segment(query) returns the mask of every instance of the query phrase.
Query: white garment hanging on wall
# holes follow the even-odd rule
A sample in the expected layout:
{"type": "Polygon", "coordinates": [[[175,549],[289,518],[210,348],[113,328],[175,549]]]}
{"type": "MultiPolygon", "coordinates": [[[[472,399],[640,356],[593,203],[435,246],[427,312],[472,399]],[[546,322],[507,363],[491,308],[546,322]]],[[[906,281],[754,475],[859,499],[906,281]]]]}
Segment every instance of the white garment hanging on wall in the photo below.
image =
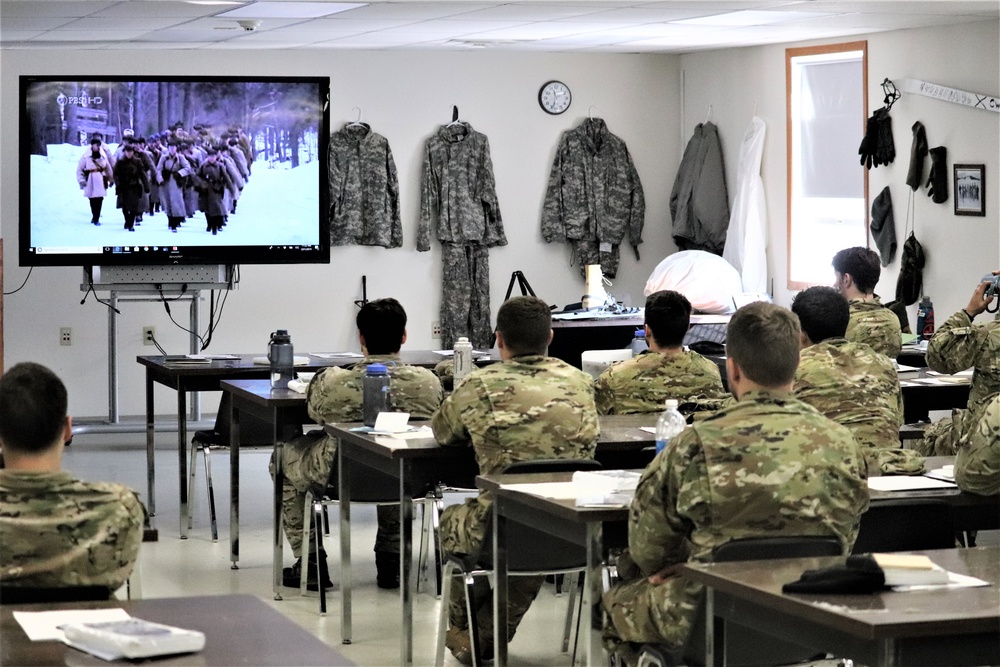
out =
{"type": "Polygon", "coordinates": [[[763,120],[755,114],[745,133],[740,149],[738,164],[736,193],[727,234],[723,257],[741,273],[743,292],[767,293],[767,235],[766,204],[762,180],[760,174],[766,127],[763,120]]]}

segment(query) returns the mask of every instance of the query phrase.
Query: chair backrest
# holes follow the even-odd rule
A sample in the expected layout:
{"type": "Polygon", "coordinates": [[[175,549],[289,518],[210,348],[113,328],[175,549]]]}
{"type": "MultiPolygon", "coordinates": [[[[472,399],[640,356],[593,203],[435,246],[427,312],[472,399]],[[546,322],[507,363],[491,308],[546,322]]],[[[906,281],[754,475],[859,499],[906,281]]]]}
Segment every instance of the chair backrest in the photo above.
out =
{"type": "Polygon", "coordinates": [[[107,600],[111,598],[112,591],[106,586],[45,587],[22,587],[6,585],[0,588],[0,604],[8,605],[14,604],[49,603],[107,600]]]}
{"type": "MultiPolygon", "coordinates": [[[[193,440],[202,444],[221,446],[226,446],[230,445],[231,424],[230,419],[231,407],[231,395],[227,392],[222,392],[214,428],[209,431],[196,431],[193,436],[193,440]]],[[[265,421],[251,414],[241,413],[240,423],[241,439],[240,446],[264,446],[273,444],[273,433],[271,425],[265,421]]]]}
{"type": "Polygon", "coordinates": [[[952,508],[942,499],[896,499],[872,502],[868,510],[861,517],[859,533],[851,553],[888,552],[948,548],[955,547],[955,535],[952,508]]]}
{"type": "MultiPolygon", "coordinates": [[[[528,525],[508,520],[506,538],[509,572],[549,571],[582,567],[586,564],[585,533],[581,523],[580,540],[575,543],[528,525]]],[[[525,474],[567,472],[602,469],[601,464],[592,459],[548,459],[513,462],[503,469],[504,474],[525,474]]],[[[492,568],[493,540],[486,537],[476,560],[483,567],[492,568]]],[[[485,535],[492,536],[492,513],[489,514],[485,528],[485,535]]]]}
{"type": "MultiPolygon", "coordinates": [[[[823,536],[793,536],[787,537],[747,538],[733,540],[713,549],[713,562],[728,562],[842,555],[842,546],[837,538],[823,536]]],[[[726,626],[727,665],[734,667],[754,665],[778,665],[799,662],[815,657],[818,651],[770,637],[729,621],[726,626]]],[[[705,664],[705,612],[703,601],[684,650],[686,664],[705,664]]]]}

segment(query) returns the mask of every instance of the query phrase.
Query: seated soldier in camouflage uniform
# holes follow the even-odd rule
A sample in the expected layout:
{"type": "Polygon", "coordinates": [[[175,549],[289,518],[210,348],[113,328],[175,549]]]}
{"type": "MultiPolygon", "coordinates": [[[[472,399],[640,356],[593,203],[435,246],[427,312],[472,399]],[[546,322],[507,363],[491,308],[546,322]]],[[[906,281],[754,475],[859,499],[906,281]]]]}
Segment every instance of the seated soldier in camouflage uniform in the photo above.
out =
{"type": "MultiPolygon", "coordinates": [[[[591,377],[559,359],[545,356],[552,337],[550,310],[541,299],[525,296],[507,300],[498,311],[496,337],[502,362],[472,371],[443,403],[431,421],[436,439],[443,444],[468,446],[470,439],[481,474],[494,474],[511,462],[540,459],[584,459],[593,457],[599,432],[591,377]]],[[[491,494],[483,493],[461,504],[448,507],[441,516],[440,537],[445,552],[468,554],[478,551],[484,539],[485,523],[492,506],[491,494]]],[[[446,644],[460,662],[470,665],[472,660],[463,586],[455,584],[449,601],[449,626],[446,644]]],[[[538,577],[515,577],[509,582],[509,614],[508,637],[512,637],[517,625],[535,597],[544,579],[538,577]]],[[[480,654],[490,656],[493,648],[492,597],[487,583],[480,580],[481,587],[472,603],[478,610],[480,654]]]]}
{"type": "MultiPolygon", "coordinates": [[[[313,377],[307,391],[307,412],[318,424],[362,421],[363,378],[368,363],[385,363],[390,374],[390,398],[392,411],[407,412],[415,419],[429,419],[442,401],[442,390],[439,380],[430,370],[404,364],[399,361],[399,349],[406,339],[406,313],[396,299],[388,298],[367,302],[358,313],[356,321],[364,359],[349,368],[326,368],[313,377]]],[[[336,473],[336,441],[319,430],[290,440],[283,448],[283,467],[284,479],[282,509],[284,532],[298,561],[293,566],[284,570],[284,586],[300,586],[305,493],[310,489],[321,494],[336,473]]],[[[375,548],[378,587],[399,588],[400,530],[398,506],[380,504],[377,508],[378,526],[375,548]]],[[[318,590],[317,561],[325,586],[330,587],[324,554],[317,555],[310,550],[307,580],[308,590],[318,590]]],[[[274,476],[273,454],[270,469],[274,476]]]]}
{"type": "Polygon", "coordinates": [[[636,657],[635,643],[659,643],[678,648],[685,644],[697,611],[702,586],[677,574],[678,565],[689,561],[710,562],[714,548],[735,539],[777,536],[834,536],[848,554],[855,540],[861,514],[867,509],[869,499],[863,455],[848,429],[829,420],[791,394],[799,353],[799,326],[795,316],[783,308],[760,301],[737,310],[727,327],[727,381],[738,402],[699,421],[675,438],[644,470],[631,506],[628,527],[629,550],[619,559],[618,570],[624,582],[604,594],[605,645],[633,665],[636,657]]]}
{"type": "MultiPolygon", "coordinates": [[[[970,368],[974,368],[967,410],[956,411],[953,416],[940,421],[926,431],[922,447],[927,455],[954,455],[975,426],[974,416],[993,393],[1000,392],[1000,312],[991,321],[976,325],[973,321],[976,316],[984,312],[995,297],[986,297],[985,292],[990,283],[982,281],[976,288],[967,306],[949,317],[928,342],[926,360],[929,367],[936,371],[951,374],[970,368]]],[[[1000,274],[1000,269],[993,274],[1000,274]]]]}
{"type": "Polygon", "coordinates": [[[134,491],[117,483],[85,482],[60,469],[64,445],[72,436],[71,417],[67,415],[67,393],[64,384],[51,370],[37,363],[18,363],[0,377],[0,439],[6,468],[0,470],[0,583],[5,587],[30,588],[54,588],[101,586],[114,591],[130,577],[143,537],[145,510],[134,491]]]}
{"type": "Polygon", "coordinates": [[[645,308],[645,333],[650,349],[629,360],[614,364],[606,369],[595,382],[595,398],[600,414],[624,414],[657,412],[663,410],[665,400],[669,398],[677,399],[683,404],[688,399],[721,399],[727,396],[716,364],[695,352],[684,349],[682,343],[689,326],[692,307],[687,298],[674,291],[659,291],[647,297],[645,308]]]}
{"type": "Polygon", "coordinates": [[[849,317],[848,301],[831,287],[814,286],[795,296],[791,309],[798,317],[802,331],[800,359],[794,382],[794,393],[797,398],[815,407],[821,414],[850,429],[865,455],[869,473],[921,473],[924,459],[912,450],[900,448],[899,431],[903,418],[903,402],[898,374],[890,360],[884,355],[876,353],[867,344],[847,341],[844,337],[849,317]]]}
{"type": "Polygon", "coordinates": [[[860,247],[853,247],[842,250],[835,254],[832,263],[835,274],[834,287],[849,300],[850,320],[847,328],[846,339],[852,342],[866,343],[876,351],[894,359],[900,354],[902,341],[900,322],[896,314],[883,305],[874,291],[879,279],[881,270],[879,255],[871,249],[860,247]]]}
{"type": "Polygon", "coordinates": [[[975,420],[967,441],[959,447],[955,464],[955,480],[962,490],[980,495],[993,495],[1000,494],[1000,393],[996,393],[977,412],[982,415],[975,420]]]}

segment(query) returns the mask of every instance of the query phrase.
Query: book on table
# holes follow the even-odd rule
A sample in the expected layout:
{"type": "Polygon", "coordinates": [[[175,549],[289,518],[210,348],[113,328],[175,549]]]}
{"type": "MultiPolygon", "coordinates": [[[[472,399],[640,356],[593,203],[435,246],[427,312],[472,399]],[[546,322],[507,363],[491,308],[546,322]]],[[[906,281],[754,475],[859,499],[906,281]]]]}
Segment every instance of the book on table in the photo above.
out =
{"type": "Polygon", "coordinates": [[[913,554],[885,553],[873,553],[872,557],[884,572],[886,586],[926,585],[931,584],[947,584],[949,580],[949,572],[937,565],[928,556],[913,554]]]}
{"type": "Polygon", "coordinates": [[[205,644],[205,633],[147,621],[135,617],[122,620],[86,623],[71,623],[62,627],[66,644],[108,660],[123,658],[133,659],[201,651],[205,644]]]}

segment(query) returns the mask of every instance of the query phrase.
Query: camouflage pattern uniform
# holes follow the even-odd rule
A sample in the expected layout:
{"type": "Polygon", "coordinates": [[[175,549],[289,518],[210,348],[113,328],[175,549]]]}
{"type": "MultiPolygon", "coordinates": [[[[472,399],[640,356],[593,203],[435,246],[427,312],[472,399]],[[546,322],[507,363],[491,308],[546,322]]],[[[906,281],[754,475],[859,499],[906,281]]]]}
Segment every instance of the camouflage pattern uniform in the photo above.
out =
{"type": "Polygon", "coordinates": [[[873,300],[849,299],[850,316],[846,336],[847,341],[858,343],[864,343],[891,359],[895,359],[900,354],[902,342],[900,322],[896,314],[882,304],[876,295],[873,300]]]}
{"type": "Polygon", "coordinates": [[[641,477],[629,514],[629,558],[637,567],[636,578],[610,590],[602,599],[610,621],[605,627],[605,645],[612,650],[622,642],[656,642],[678,647],[684,645],[698,606],[701,585],[676,576],[656,586],[645,578],[672,564],[711,561],[713,548],[737,538],[777,536],[833,536],[840,541],[844,553],[848,553],[857,535],[860,516],[867,508],[869,499],[863,455],[848,430],[823,417],[815,409],[784,392],[751,391],[736,403],[689,427],[650,463],[641,477]]]}
{"type": "Polygon", "coordinates": [[[619,246],[627,235],[638,261],[645,214],[644,192],[637,171],[624,141],[608,131],[605,121],[599,118],[590,118],[562,135],[551,170],[541,221],[542,236],[546,242],[569,242],[582,270],[589,264],[600,264],[605,277],[615,278],[619,263],[619,246]]]}
{"type": "Polygon", "coordinates": [[[460,336],[468,336],[473,345],[480,348],[492,346],[492,328],[490,320],[488,248],[507,245],[498,202],[488,139],[466,123],[444,125],[426,142],[424,155],[420,218],[418,227],[417,250],[429,251],[432,226],[442,246],[443,280],[441,310],[441,345],[449,349],[460,336]]]}
{"type": "MultiPolygon", "coordinates": [[[[307,408],[309,416],[319,424],[362,421],[363,380],[367,364],[384,362],[389,370],[391,411],[407,412],[415,419],[429,419],[442,401],[442,390],[439,380],[430,370],[400,363],[398,355],[370,355],[355,365],[347,368],[330,367],[315,375],[307,390],[307,408]]],[[[320,493],[326,489],[336,464],[337,440],[315,432],[295,438],[284,445],[282,462],[284,478],[282,505],[284,531],[295,556],[301,558],[305,494],[310,489],[320,493]]],[[[399,553],[399,509],[392,505],[378,506],[378,530],[374,551],[399,553]]],[[[270,468],[272,479],[275,473],[273,453],[270,468]]]]}
{"type": "MultiPolygon", "coordinates": [[[[435,436],[442,444],[466,445],[471,438],[481,475],[495,474],[508,464],[521,460],[593,458],[599,431],[599,426],[590,376],[558,359],[537,355],[525,355],[473,371],[443,403],[431,421],[435,436]]],[[[485,538],[485,526],[492,504],[492,494],[483,493],[461,504],[448,507],[441,516],[440,534],[443,550],[449,553],[471,554],[477,551],[485,538]]],[[[512,637],[521,618],[527,610],[542,584],[543,578],[515,577],[509,583],[509,615],[508,636],[512,637]]],[[[491,646],[493,634],[492,606],[487,583],[481,581],[473,603],[483,608],[479,618],[481,642],[491,646]]],[[[450,624],[454,627],[467,628],[463,585],[454,585],[449,603],[450,624]]]]}
{"type": "Polygon", "coordinates": [[[119,588],[131,575],[143,537],[143,529],[146,513],[135,492],[121,484],[79,481],[67,472],[37,472],[0,470],[0,581],[4,586],[35,587],[107,586],[111,590],[119,588]]]}
{"type": "Polygon", "coordinates": [[[603,371],[595,383],[595,397],[599,414],[625,414],[658,412],[663,410],[665,400],[671,398],[677,399],[682,403],[692,403],[702,399],[722,399],[728,395],[723,387],[718,365],[693,351],[683,350],[677,354],[667,355],[648,350],[632,359],[613,364],[603,371]]]}
{"type": "Polygon", "coordinates": [[[979,411],[967,443],[959,447],[955,464],[955,479],[962,490],[981,495],[991,495],[1000,494],[1000,392],[984,403],[979,411]]]}
{"type": "Polygon", "coordinates": [[[339,246],[352,244],[393,248],[402,246],[402,231],[399,207],[399,188],[397,170],[387,139],[363,124],[349,124],[331,136],[328,156],[330,191],[330,233],[332,245],[339,246]]]}
{"type": "MultiPolygon", "coordinates": [[[[898,374],[890,360],[863,343],[848,342],[845,338],[831,338],[802,349],[794,385],[794,395],[799,399],[815,408],[826,417],[848,428],[864,453],[871,474],[880,468],[879,452],[884,451],[900,454],[899,429],[903,420],[903,401],[898,374]]],[[[915,473],[923,471],[923,459],[914,459],[915,473]]],[[[903,470],[894,469],[882,472],[907,472],[903,470]]]]}
{"type": "MultiPolygon", "coordinates": [[[[927,365],[935,371],[951,374],[970,368],[974,369],[968,403],[969,412],[975,413],[991,395],[1000,391],[1000,313],[993,320],[976,326],[964,311],[960,310],[945,321],[928,343],[926,357],[927,365]]],[[[954,455],[961,444],[966,440],[974,425],[974,421],[965,410],[958,410],[949,418],[943,419],[925,431],[923,444],[918,446],[925,454],[954,455]]]]}

